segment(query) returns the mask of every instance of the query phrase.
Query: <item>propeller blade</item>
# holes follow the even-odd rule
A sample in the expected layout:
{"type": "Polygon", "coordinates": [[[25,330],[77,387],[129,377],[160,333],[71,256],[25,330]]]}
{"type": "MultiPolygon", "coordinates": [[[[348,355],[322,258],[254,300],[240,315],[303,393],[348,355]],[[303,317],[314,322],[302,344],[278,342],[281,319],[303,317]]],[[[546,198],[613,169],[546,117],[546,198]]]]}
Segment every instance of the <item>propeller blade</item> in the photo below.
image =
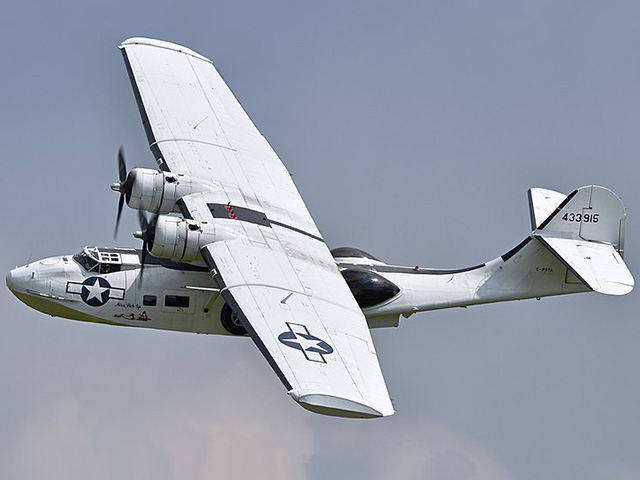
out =
{"type": "Polygon", "coordinates": [[[118,171],[120,183],[116,183],[111,186],[112,189],[120,193],[116,222],[114,230],[114,240],[117,238],[118,230],[125,199],[128,190],[131,186],[127,184],[128,176],[123,147],[120,145],[117,155],[118,171]]]}
{"type": "Polygon", "coordinates": [[[141,230],[146,237],[146,232],[149,226],[149,223],[144,212],[142,210],[138,210],[138,217],[139,223],[141,230]]]}
{"type": "Polygon", "coordinates": [[[140,276],[139,274],[140,281],[142,280],[142,276],[144,271],[144,269],[147,253],[147,241],[143,240],[142,254],[141,257],[141,263],[140,276]]]}
{"type": "Polygon", "coordinates": [[[121,183],[124,183],[127,177],[127,171],[125,159],[124,155],[124,151],[122,146],[120,146],[118,150],[118,164],[119,178],[121,183]]]}
{"type": "Polygon", "coordinates": [[[150,222],[148,226],[149,232],[148,240],[152,242],[155,235],[155,231],[159,216],[158,214],[153,214],[150,222]]]}
{"type": "Polygon", "coordinates": [[[158,221],[159,215],[153,215],[150,220],[148,220],[145,213],[139,210],[138,213],[138,217],[141,230],[141,236],[143,240],[141,259],[141,268],[139,277],[141,283],[147,257],[149,253],[149,248],[153,246],[153,242],[155,233],[155,229],[158,221]]]}
{"type": "Polygon", "coordinates": [[[121,193],[119,201],[117,215],[115,227],[114,232],[114,241],[117,237],[121,216],[124,204],[124,193],[121,193]]]}

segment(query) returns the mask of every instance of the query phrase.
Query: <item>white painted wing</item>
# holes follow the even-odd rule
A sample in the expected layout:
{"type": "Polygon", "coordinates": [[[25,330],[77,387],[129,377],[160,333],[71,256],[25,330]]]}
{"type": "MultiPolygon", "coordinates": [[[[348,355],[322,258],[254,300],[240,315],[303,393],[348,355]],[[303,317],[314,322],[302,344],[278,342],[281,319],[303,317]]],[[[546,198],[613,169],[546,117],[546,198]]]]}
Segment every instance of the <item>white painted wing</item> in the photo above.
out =
{"type": "Polygon", "coordinates": [[[293,398],[310,411],[332,415],[364,418],[391,415],[393,410],[379,365],[374,346],[363,315],[348,291],[337,287],[342,279],[336,270],[314,261],[312,251],[307,258],[290,256],[283,250],[252,243],[248,239],[214,242],[203,249],[203,255],[222,291],[225,300],[239,314],[244,325],[293,398]]]}
{"type": "Polygon", "coordinates": [[[251,121],[209,60],[183,47],[155,40],[129,39],[121,45],[152,151],[162,169],[189,175],[201,182],[215,184],[213,191],[184,197],[182,203],[183,214],[200,222],[213,222],[216,229],[235,239],[212,243],[203,248],[202,254],[222,290],[223,297],[240,317],[251,336],[293,398],[306,408],[324,414],[358,417],[374,417],[394,414],[365,318],[348,288],[285,167],[251,121]],[[225,207],[233,207],[232,215],[225,207]]]}
{"type": "Polygon", "coordinates": [[[563,238],[546,235],[536,235],[567,267],[591,289],[600,293],[612,295],[624,295],[633,290],[634,280],[624,261],[612,245],[571,238],[563,238]]]}
{"type": "Polygon", "coordinates": [[[294,184],[289,173],[267,141],[260,133],[224,81],[210,60],[184,47],[163,41],[143,38],[131,38],[120,45],[142,117],[151,150],[161,169],[192,176],[202,181],[209,181],[223,188],[219,199],[220,203],[228,201],[264,212],[273,220],[296,226],[316,236],[320,234],[294,184]]]}

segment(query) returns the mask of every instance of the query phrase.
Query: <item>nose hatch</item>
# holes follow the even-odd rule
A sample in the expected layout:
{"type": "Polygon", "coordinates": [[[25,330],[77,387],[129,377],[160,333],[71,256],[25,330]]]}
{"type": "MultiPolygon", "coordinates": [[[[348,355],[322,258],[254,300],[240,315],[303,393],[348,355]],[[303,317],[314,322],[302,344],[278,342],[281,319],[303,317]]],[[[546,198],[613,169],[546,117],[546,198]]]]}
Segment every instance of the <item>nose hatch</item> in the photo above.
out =
{"type": "Polygon", "coordinates": [[[60,306],[54,301],[55,297],[51,295],[51,290],[49,286],[49,281],[46,277],[42,279],[42,267],[38,262],[12,269],[6,276],[6,282],[7,286],[17,299],[32,308],[41,312],[54,316],[60,316],[60,306]]]}
{"type": "Polygon", "coordinates": [[[36,269],[28,266],[22,266],[14,269],[9,272],[6,277],[6,285],[13,293],[25,293],[30,282],[36,279],[36,269]]]}
{"type": "Polygon", "coordinates": [[[15,288],[14,276],[13,275],[14,270],[11,270],[6,276],[6,284],[9,289],[13,291],[15,288]]]}
{"type": "Polygon", "coordinates": [[[26,290],[26,285],[30,277],[31,273],[27,271],[26,267],[17,267],[9,272],[6,277],[6,284],[9,289],[14,292],[22,292],[26,290]]]}

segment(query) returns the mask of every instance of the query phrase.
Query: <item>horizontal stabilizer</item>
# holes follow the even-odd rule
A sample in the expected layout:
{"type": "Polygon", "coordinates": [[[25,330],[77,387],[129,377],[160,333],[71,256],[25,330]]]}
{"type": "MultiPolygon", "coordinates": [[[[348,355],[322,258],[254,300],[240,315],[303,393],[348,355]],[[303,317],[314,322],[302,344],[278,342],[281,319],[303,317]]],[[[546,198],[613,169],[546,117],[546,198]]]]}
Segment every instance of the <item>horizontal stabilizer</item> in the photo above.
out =
{"type": "Polygon", "coordinates": [[[634,279],[620,255],[612,245],[608,244],[592,242],[577,238],[563,238],[542,234],[534,235],[587,286],[597,292],[612,295],[623,295],[632,291],[634,286],[634,279]]]}

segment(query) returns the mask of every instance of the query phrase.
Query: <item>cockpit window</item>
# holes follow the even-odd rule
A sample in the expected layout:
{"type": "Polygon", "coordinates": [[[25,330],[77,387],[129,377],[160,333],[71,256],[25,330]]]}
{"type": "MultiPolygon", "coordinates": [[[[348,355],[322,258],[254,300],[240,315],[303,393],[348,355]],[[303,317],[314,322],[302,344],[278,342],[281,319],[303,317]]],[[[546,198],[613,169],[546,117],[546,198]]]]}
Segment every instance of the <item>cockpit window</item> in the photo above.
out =
{"type": "Polygon", "coordinates": [[[121,263],[121,258],[119,253],[98,251],[99,259],[101,263],[121,263]]]}
{"type": "Polygon", "coordinates": [[[91,272],[92,271],[97,271],[99,263],[94,259],[89,256],[85,251],[73,255],[73,259],[83,268],[87,271],[91,272]]]}
{"type": "Polygon", "coordinates": [[[96,272],[102,274],[106,274],[121,271],[121,262],[119,254],[115,253],[107,253],[101,252],[97,249],[93,248],[85,248],[83,251],[73,256],[73,259],[84,269],[88,272],[96,272]]]}

